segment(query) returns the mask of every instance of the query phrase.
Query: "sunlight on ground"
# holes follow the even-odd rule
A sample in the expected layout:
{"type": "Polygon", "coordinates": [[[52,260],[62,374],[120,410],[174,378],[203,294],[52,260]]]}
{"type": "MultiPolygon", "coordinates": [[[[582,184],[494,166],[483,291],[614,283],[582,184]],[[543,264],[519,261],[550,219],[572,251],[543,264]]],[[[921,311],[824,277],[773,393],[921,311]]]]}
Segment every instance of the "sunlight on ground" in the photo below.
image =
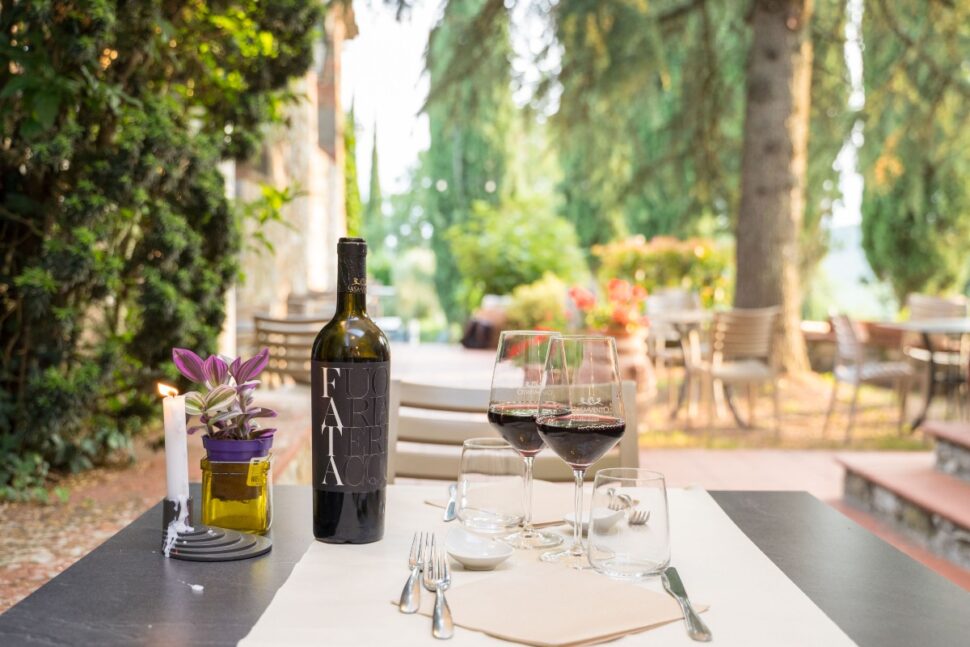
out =
{"type": "MultiPolygon", "coordinates": [[[[702,405],[691,423],[687,418],[686,405],[675,420],[670,419],[671,406],[667,399],[667,384],[662,380],[658,385],[658,396],[653,402],[641,407],[641,424],[639,444],[641,448],[698,448],[721,449],[755,448],[883,450],[925,450],[932,447],[921,434],[908,432],[908,426],[901,436],[897,430],[898,407],[892,390],[866,385],[861,388],[852,441],[846,445],[843,440],[848,421],[850,387],[843,385],[840,392],[840,400],[825,438],[822,432],[831,390],[831,375],[806,374],[798,378],[781,378],[781,426],[780,437],[774,431],[770,392],[764,391],[759,394],[755,411],[755,429],[740,429],[730,414],[715,420],[713,428],[707,429],[707,415],[702,405]]],[[[907,404],[907,421],[913,417],[921,404],[921,396],[914,391],[907,404]]],[[[742,417],[748,417],[746,397],[738,397],[737,402],[742,417]]],[[[680,385],[681,374],[674,373],[675,388],[680,385]]],[[[942,416],[943,405],[941,401],[933,407],[942,416]]]]}

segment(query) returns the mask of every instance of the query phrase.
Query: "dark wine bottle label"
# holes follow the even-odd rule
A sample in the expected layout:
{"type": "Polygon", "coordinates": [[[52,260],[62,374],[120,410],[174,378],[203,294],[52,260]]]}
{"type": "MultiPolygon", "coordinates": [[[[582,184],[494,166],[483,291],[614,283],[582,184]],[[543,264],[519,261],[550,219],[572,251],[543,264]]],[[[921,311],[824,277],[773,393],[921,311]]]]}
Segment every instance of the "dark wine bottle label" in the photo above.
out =
{"type": "Polygon", "coordinates": [[[313,361],[311,377],[312,459],[313,485],[315,489],[343,492],[365,492],[380,489],[386,486],[389,389],[389,362],[335,362],[313,361]]]}

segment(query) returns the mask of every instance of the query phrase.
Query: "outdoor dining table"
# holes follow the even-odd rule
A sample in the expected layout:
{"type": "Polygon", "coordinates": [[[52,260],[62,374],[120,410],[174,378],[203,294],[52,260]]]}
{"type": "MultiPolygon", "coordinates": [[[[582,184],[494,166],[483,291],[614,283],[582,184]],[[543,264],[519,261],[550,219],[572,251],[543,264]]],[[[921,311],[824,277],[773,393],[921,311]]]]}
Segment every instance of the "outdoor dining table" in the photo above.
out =
{"type": "MultiPolygon", "coordinates": [[[[689,394],[692,377],[691,362],[692,357],[697,354],[694,346],[699,343],[696,333],[713,319],[713,312],[705,309],[695,308],[691,309],[661,311],[650,315],[651,322],[666,325],[673,329],[678,335],[678,339],[681,346],[685,365],[684,378],[679,388],[677,401],[670,413],[670,418],[674,420],[681,409],[689,394]]],[[[732,413],[736,412],[732,404],[732,413]]]]}
{"type": "MultiPolygon", "coordinates": [[[[233,645],[248,634],[312,542],[309,487],[277,486],[275,497],[276,514],[271,532],[274,548],[267,556],[240,562],[202,563],[168,560],[160,554],[160,503],[0,617],[0,645],[233,645]],[[191,585],[204,585],[202,593],[195,593],[191,585]]],[[[965,644],[970,632],[970,594],[894,549],[806,492],[719,491],[709,493],[733,523],[830,619],[856,644],[873,647],[951,645],[965,644]]],[[[389,500],[402,495],[421,497],[442,491],[443,486],[390,485],[389,500]]],[[[383,595],[362,583],[352,591],[327,589],[327,582],[319,583],[324,595],[383,595]]],[[[329,641],[321,634],[320,644],[346,644],[329,641]]],[[[339,563],[334,568],[352,569],[354,565],[339,563]]],[[[401,580],[407,575],[402,553],[401,580]]],[[[387,614],[398,614],[389,603],[387,614]]],[[[427,645],[437,643],[428,633],[427,645]]]]}
{"type": "Polygon", "coordinates": [[[927,352],[928,376],[925,396],[921,409],[913,420],[912,425],[913,430],[917,429],[925,420],[936,393],[939,382],[936,369],[935,354],[938,350],[934,348],[933,337],[937,335],[960,337],[970,334],[970,318],[941,318],[935,319],[912,320],[903,322],[888,322],[880,325],[910,332],[918,333],[927,352]]]}

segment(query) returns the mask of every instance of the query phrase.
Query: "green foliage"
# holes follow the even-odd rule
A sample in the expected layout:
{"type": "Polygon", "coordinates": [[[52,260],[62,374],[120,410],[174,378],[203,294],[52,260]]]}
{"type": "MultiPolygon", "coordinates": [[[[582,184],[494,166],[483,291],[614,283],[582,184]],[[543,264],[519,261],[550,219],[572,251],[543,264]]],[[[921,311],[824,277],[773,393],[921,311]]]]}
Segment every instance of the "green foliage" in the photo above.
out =
{"type": "Polygon", "coordinates": [[[970,127],[970,87],[965,70],[953,62],[967,59],[970,6],[966,3],[925,3],[912,0],[893,3],[879,0],[866,4],[864,65],[866,71],[865,142],[860,152],[865,181],[863,204],[863,247],[876,276],[889,281],[900,303],[910,292],[964,290],[969,268],[965,247],[970,233],[970,127]]]}
{"type": "Polygon", "coordinates": [[[380,182],[378,152],[378,142],[375,122],[371,154],[370,178],[369,182],[368,199],[364,209],[362,228],[367,233],[369,242],[373,244],[382,245],[385,234],[383,230],[383,216],[382,212],[383,200],[380,182]],[[375,231],[376,236],[372,239],[370,231],[375,231]]]}
{"type": "Polygon", "coordinates": [[[504,6],[491,0],[454,0],[447,3],[441,21],[433,30],[429,40],[427,64],[431,87],[427,109],[432,143],[423,160],[418,180],[425,183],[422,204],[423,216],[434,228],[430,244],[437,258],[435,281],[444,310],[451,321],[461,320],[467,312],[469,303],[457,288],[458,267],[446,234],[452,226],[471,218],[472,204],[479,201],[497,205],[505,190],[509,149],[509,124],[512,113],[509,61],[511,54],[508,13],[504,6]],[[485,40],[472,42],[472,34],[482,35],[485,40]]]}
{"type": "Polygon", "coordinates": [[[414,247],[401,254],[393,268],[393,281],[398,293],[397,306],[398,314],[406,320],[417,319],[421,320],[440,316],[441,309],[434,287],[435,258],[429,249],[414,247]]]}
{"type": "MultiPolygon", "coordinates": [[[[733,232],[740,189],[740,166],[745,114],[745,70],[749,46],[748,3],[681,0],[600,0],[562,0],[550,6],[536,2],[555,37],[536,57],[541,61],[551,48],[561,52],[561,65],[539,65],[549,73],[539,84],[531,108],[548,113],[551,103],[559,106],[551,119],[562,175],[558,188],[561,214],[575,224],[583,248],[630,235],[717,236],[733,232]]],[[[827,237],[821,225],[838,195],[837,173],[832,165],[848,134],[853,118],[846,105],[848,89],[843,52],[844,0],[817,0],[812,27],[813,59],[811,125],[801,252],[802,270],[808,274],[827,251],[827,237]]],[[[498,0],[461,4],[478,9],[454,49],[458,55],[439,77],[462,80],[474,68],[487,45],[507,19],[498,0]]],[[[506,80],[508,64],[473,71],[497,82],[506,80]]]]}
{"type": "Polygon", "coordinates": [[[608,242],[631,231],[649,236],[661,234],[684,236],[696,234],[700,221],[712,220],[723,230],[729,226],[738,191],[743,101],[744,64],[747,40],[743,22],[744,7],[736,3],[684,3],[679,0],[642,3],[620,0],[592,3],[581,0],[565,0],[558,5],[554,17],[557,36],[564,46],[561,107],[553,122],[561,132],[563,213],[576,223],[584,245],[608,242]]]}
{"type": "Polygon", "coordinates": [[[223,321],[223,291],[238,276],[235,256],[240,247],[239,216],[231,209],[217,165],[222,159],[253,154],[265,123],[281,118],[281,108],[288,99],[287,80],[308,68],[321,7],[310,0],[282,0],[269,4],[254,0],[176,5],[158,0],[130,3],[87,0],[73,3],[5,2],[0,15],[0,209],[0,479],[1,497],[39,487],[48,469],[78,470],[125,452],[144,421],[159,410],[152,383],[161,378],[174,378],[168,356],[173,345],[211,349],[223,321]]]}
{"type": "Polygon", "coordinates": [[[568,312],[567,285],[553,273],[547,272],[543,277],[532,283],[518,286],[512,291],[510,303],[505,310],[507,328],[523,330],[541,329],[565,331],[569,323],[568,312]]]}
{"type": "Polygon", "coordinates": [[[360,236],[362,232],[362,204],[359,189],[357,174],[356,149],[356,127],[353,104],[346,117],[344,133],[344,168],[345,190],[345,208],[347,235],[354,237],[360,236]]]}
{"type": "Polygon", "coordinates": [[[606,285],[610,280],[618,278],[630,281],[651,293],[660,288],[681,288],[697,292],[706,307],[727,304],[731,296],[730,266],[731,262],[731,252],[710,240],[696,238],[684,240],[661,236],[647,241],[642,235],[632,238],[594,247],[593,254],[599,261],[597,276],[600,283],[606,285]]]}
{"type": "Polygon", "coordinates": [[[462,281],[460,288],[467,308],[476,307],[484,294],[508,294],[519,285],[531,283],[549,272],[567,281],[581,280],[587,273],[584,257],[579,247],[575,230],[569,222],[554,214],[551,208],[536,201],[519,201],[507,200],[497,207],[485,202],[473,203],[471,218],[460,225],[453,226],[446,235],[462,281]]]}

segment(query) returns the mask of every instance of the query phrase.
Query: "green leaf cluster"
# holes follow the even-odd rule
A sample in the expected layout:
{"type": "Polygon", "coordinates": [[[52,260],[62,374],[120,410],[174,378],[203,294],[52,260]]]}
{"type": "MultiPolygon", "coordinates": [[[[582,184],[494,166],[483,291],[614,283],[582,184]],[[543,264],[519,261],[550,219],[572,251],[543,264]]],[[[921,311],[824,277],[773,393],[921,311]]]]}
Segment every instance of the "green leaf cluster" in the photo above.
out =
{"type": "Polygon", "coordinates": [[[419,175],[427,185],[421,187],[423,216],[434,228],[430,243],[436,257],[435,283],[443,309],[451,321],[460,321],[470,308],[468,287],[457,285],[458,259],[452,252],[447,233],[453,225],[464,222],[471,217],[473,203],[482,202],[496,206],[506,191],[510,123],[513,113],[509,63],[511,55],[508,14],[502,3],[491,0],[464,0],[447,3],[440,21],[430,35],[427,58],[430,86],[430,94],[427,109],[432,144],[423,159],[419,175]]]}
{"type": "Polygon", "coordinates": [[[465,302],[469,308],[477,306],[484,294],[508,295],[518,286],[531,283],[550,273],[567,282],[579,281],[588,274],[584,257],[579,247],[575,230],[571,223],[556,215],[550,207],[535,200],[513,200],[509,199],[496,206],[483,202],[473,202],[471,218],[451,228],[446,235],[462,281],[460,285],[465,302]]]}
{"type": "Polygon", "coordinates": [[[292,98],[286,83],[309,67],[321,6],[312,0],[140,1],[83,0],[76,2],[7,2],[0,15],[0,392],[0,497],[40,486],[48,469],[77,470],[126,452],[132,437],[158,409],[153,382],[174,376],[168,360],[173,345],[212,349],[224,318],[223,292],[238,274],[235,256],[240,247],[239,218],[227,199],[219,161],[251,155],[261,140],[264,125],[282,117],[282,106],[292,98]]]}
{"type": "Polygon", "coordinates": [[[970,228],[970,81],[967,74],[970,46],[970,4],[958,3],[874,0],[867,3],[864,22],[866,103],[863,113],[865,141],[860,152],[865,181],[863,201],[863,248],[876,275],[890,283],[900,303],[908,293],[966,291],[970,267],[966,252],[970,228]]]}

